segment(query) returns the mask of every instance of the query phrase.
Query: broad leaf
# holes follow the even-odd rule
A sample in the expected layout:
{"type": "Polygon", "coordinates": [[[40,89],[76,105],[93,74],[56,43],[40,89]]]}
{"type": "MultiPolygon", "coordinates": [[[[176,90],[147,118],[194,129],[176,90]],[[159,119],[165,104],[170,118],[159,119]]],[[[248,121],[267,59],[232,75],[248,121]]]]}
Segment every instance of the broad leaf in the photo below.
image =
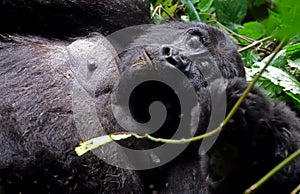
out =
{"type": "Polygon", "coordinates": [[[246,15],[247,11],[248,0],[215,0],[214,3],[217,19],[222,23],[228,26],[228,25],[232,27],[235,24],[241,24],[241,23],[246,15]]]}
{"type": "Polygon", "coordinates": [[[213,3],[213,0],[201,0],[197,5],[197,6],[201,12],[207,12],[211,7],[213,3]]]}
{"type": "Polygon", "coordinates": [[[265,36],[265,29],[264,25],[258,22],[249,22],[242,25],[245,27],[238,29],[238,33],[240,34],[256,40],[260,39],[261,37],[265,36]]]}
{"type": "MultiPolygon", "coordinates": [[[[282,87],[283,91],[287,91],[292,93],[296,95],[300,95],[300,83],[292,76],[280,69],[272,66],[268,66],[266,70],[263,74],[262,77],[269,80],[274,84],[282,87]]],[[[250,68],[246,68],[247,74],[249,79],[253,78],[263,67],[266,64],[263,62],[258,62],[254,64],[250,70],[250,68]]]]}
{"type": "Polygon", "coordinates": [[[188,14],[190,21],[201,21],[201,20],[198,13],[191,0],[181,0],[181,3],[185,4],[186,8],[186,13],[188,14]]]}

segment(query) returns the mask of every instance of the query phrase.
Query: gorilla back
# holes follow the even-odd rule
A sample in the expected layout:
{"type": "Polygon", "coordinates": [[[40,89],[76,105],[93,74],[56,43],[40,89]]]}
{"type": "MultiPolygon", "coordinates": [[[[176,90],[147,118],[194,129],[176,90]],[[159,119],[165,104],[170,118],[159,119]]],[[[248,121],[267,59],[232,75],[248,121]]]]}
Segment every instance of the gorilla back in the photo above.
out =
{"type": "MultiPolygon", "coordinates": [[[[3,145],[0,149],[1,153],[0,170],[1,180],[6,187],[8,193],[103,193],[119,190],[140,192],[142,187],[137,176],[134,172],[124,170],[108,165],[92,154],[80,157],[75,154],[74,148],[82,137],[80,137],[76,128],[72,113],[72,91],[74,80],[74,75],[71,69],[76,68],[76,64],[71,65],[68,52],[81,47],[81,56],[88,55],[83,51],[90,52],[85,48],[103,37],[99,37],[78,41],[68,46],[64,43],[37,38],[14,37],[8,42],[2,42],[0,51],[1,87],[1,97],[0,138],[3,145]]],[[[103,71],[103,77],[108,75],[113,79],[116,70],[114,66],[103,71]]],[[[105,113],[106,92],[98,98],[102,105],[105,113]]],[[[108,120],[108,126],[113,127],[114,121],[108,120]]],[[[101,86],[106,87],[111,83],[107,82],[101,86]]],[[[114,160],[112,153],[110,160],[114,160]]]]}
{"type": "Polygon", "coordinates": [[[103,34],[107,34],[128,26],[151,23],[149,9],[149,3],[145,0],[121,0],[117,1],[113,0],[97,0],[93,1],[83,0],[52,0],[48,1],[32,0],[18,0],[12,1],[0,0],[0,20],[1,26],[0,33],[22,33],[40,35],[61,38],[73,36],[85,36],[92,32],[99,32],[103,34]]]}

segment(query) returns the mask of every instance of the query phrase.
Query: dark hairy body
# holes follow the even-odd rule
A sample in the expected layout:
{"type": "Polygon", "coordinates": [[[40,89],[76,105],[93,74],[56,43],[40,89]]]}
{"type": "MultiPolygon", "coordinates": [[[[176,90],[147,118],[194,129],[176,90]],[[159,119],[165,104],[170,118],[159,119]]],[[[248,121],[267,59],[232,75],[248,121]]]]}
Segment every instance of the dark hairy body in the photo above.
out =
{"type": "Polygon", "coordinates": [[[22,33],[32,35],[40,35],[64,39],[69,37],[84,36],[94,32],[99,32],[103,34],[108,34],[128,26],[151,23],[148,2],[144,0],[122,0],[118,1],[110,0],[95,0],[95,1],[79,0],[18,0],[12,1],[2,0],[0,2],[0,18],[1,28],[0,33],[22,33]]]}
{"type": "MultiPolygon", "coordinates": [[[[206,180],[209,191],[214,194],[227,193],[237,194],[242,193],[261,178],[274,167],[294,152],[300,149],[300,122],[293,111],[283,103],[276,100],[268,99],[258,88],[254,88],[243,102],[233,117],[223,130],[218,137],[216,142],[208,152],[206,157],[202,157],[202,165],[207,172],[206,180]]],[[[269,179],[256,193],[289,193],[299,185],[300,175],[300,159],[298,158],[286,167],[269,179]]],[[[249,84],[243,79],[236,78],[227,80],[220,79],[211,84],[210,89],[218,91],[219,93],[226,92],[227,98],[227,112],[229,112],[235,103],[249,84]]],[[[204,96],[210,92],[203,88],[201,93],[203,96],[201,104],[206,107],[210,102],[204,96]]]]}
{"type": "MultiPolygon", "coordinates": [[[[0,131],[0,182],[4,193],[11,194],[22,192],[23,194],[40,193],[177,193],[240,193],[276,164],[299,147],[299,119],[283,104],[266,98],[258,89],[254,89],[235,116],[233,120],[220,135],[212,149],[205,155],[198,155],[199,142],[190,144],[180,155],[170,162],[154,169],[142,170],[134,170],[119,168],[107,163],[91,152],[80,157],[75,154],[74,149],[80,141],[108,133],[118,132],[124,130],[117,124],[111,109],[111,95],[115,83],[127,69],[137,69],[150,62],[169,67],[174,67],[182,71],[190,81],[197,93],[201,112],[196,134],[205,133],[210,113],[210,97],[207,87],[227,93],[227,112],[247,85],[242,61],[234,45],[225,34],[216,28],[197,22],[168,22],[162,25],[149,27],[136,37],[128,37],[134,42],[128,42],[118,57],[103,62],[100,56],[117,56],[116,52],[109,49],[112,45],[99,33],[108,34],[124,27],[150,22],[147,6],[141,1],[115,1],[105,2],[95,1],[94,5],[86,1],[20,1],[11,2],[1,1],[0,14],[2,19],[17,14],[17,20],[13,22],[4,21],[1,31],[0,54],[0,131]],[[91,128],[97,124],[90,121],[88,116],[78,117],[76,107],[84,108],[87,103],[75,95],[78,90],[88,96],[85,100],[95,105],[96,114],[105,130],[97,130],[89,132],[88,136],[83,136],[77,124],[78,120],[86,121],[82,127],[91,128]],[[207,52],[216,68],[201,62],[207,60],[207,52]],[[83,36],[74,41],[70,41],[70,37],[83,36]],[[234,148],[223,154],[224,147],[234,148]],[[201,51],[199,55],[192,55],[196,52],[201,51]],[[178,30],[177,34],[170,33],[178,30]]],[[[168,114],[164,123],[154,135],[163,138],[170,138],[178,126],[180,110],[173,92],[153,82],[135,91],[130,107],[131,114],[139,123],[149,120],[148,105],[155,100],[160,100],[166,105],[168,114]]],[[[299,181],[299,159],[261,189],[266,192],[289,191],[299,181]]],[[[94,152],[100,153],[104,151],[109,161],[117,163],[125,158],[129,164],[132,158],[125,151],[120,155],[114,154],[120,151],[113,145],[107,149],[99,149],[94,152]]],[[[150,141],[130,139],[119,144],[135,149],[146,149],[161,145],[150,141]]],[[[122,41],[108,36],[109,41],[116,43],[122,41]]],[[[182,136],[190,138],[190,128],[182,136]]],[[[140,159],[151,164],[152,160],[145,158],[140,159]]]]}
{"type": "MultiPolygon", "coordinates": [[[[72,102],[72,94],[74,85],[81,78],[77,70],[81,63],[85,64],[91,52],[88,48],[98,44],[103,37],[98,35],[93,37],[81,39],[72,43],[36,37],[25,36],[7,36],[2,39],[0,52],[2,101],[1,110],[1,139],[3,143],[1,150],[1,180],[8,193],[18,192],[27,193],[37,192],[42,193],[80,193],[84,192],[97,193],[118,191],[127,192],[147,192],[148,185],[154,184],[157,191],[174,192],[178,190],[185,191],[199,191],[205,186],[200,178],[200,169],[197,163],[198,159],[197,155],[186,157],[181,156],[167,166],[151,171],[143,172],[121,169],[109,165],[102,161],[91,153],[81,157],[75,154],[74,149],[81,139],[77,131],[73,115],[72,102]],[[184,184],[178,186],[177,178],[186,179],[184,184]],[[187,163],[182,169],[181,163],[187,163]],[[192,172],[193,177],[186,176],[192,172]]],[[[135,64],[141,53],[141,48],[135,47],[127,50],[122,53],[118,64],[112,63],[105,67],[99,64],[97,71],[101,73],[98,80],[99,84],[93,97],[96,102],[98,117],[102,119],[105,129],[111,132],[118,129],[111,113],[109,95],[119,71],[124,67],[135,64]]],[[[223,53],[221,49],[211,45],[218,43],[212,33],[221,33],[216,29],[203,24],[191,23],[192,24],[170,23],[173,28],[177,27],[186,31],[190,30],[202,32],[196,36],[200,38],[203,32],[207,45],[213,54],[214,59],[219,66],[223,67],[228,58],[232,59],[232,53],[223,53]]],[[[228,63],[228,68],[237,73],[232,73],[222,70],[224,77],[238,75],[237,67],[241,69],[242,63],[232,43],[222,33],[220,39],[227,41],[230,51],[234,53],[238,62],[228,63]]],[[[161,52],[166,47],[158,47],[154,46],[144,50],[154,53],[156,58],[167,63],[166,59],[173,57],[161,52]]],[[[191,79],[195,79],[196,84],[204,82],[191,73],[191,79]]],[[[170,119],[160,131],[164,130],[171,124],[170,119]]],[[[118,160],[114,156],[112,148],[111,160],[118,160]]],[[[85,90],[89,90],[84,83],[80,83],[85,90]]],[[[186,37],[187,33],[183,33],[181,37],[186,37]]],[[[187,65],[182,62],[177,65],[187,65]]],[[[242,70],[240,76],[245,75],[242,70]]],[[[202,85],[194,85],[198,88],[202,85]]],[[[85,70],[90,71],[87,66],[85,70]]]]}

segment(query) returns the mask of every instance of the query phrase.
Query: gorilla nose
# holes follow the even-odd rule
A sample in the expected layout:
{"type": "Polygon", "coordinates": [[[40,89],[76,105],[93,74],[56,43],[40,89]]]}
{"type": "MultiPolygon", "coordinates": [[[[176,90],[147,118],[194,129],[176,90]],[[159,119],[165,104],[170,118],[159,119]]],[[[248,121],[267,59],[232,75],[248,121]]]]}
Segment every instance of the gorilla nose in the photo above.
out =
{"type": "Polygon", "coordinates": [[[168,46],[163,46],[161,49],[161,53],[163,57],[167,62],[176,67],[180,69],[182,69],[189,65],[189,61],[190,62],[187,57],[179,53],[180,52],[176,49],[168,46]]]}
{"type": "Polygon", "coordinates": [[[168,46],[163,46],[161,50],[162,51],[162,55],[164,55],[166,57],[171,57],[175,55],[178,55],[179,53],[177,49],[172,48],[168,46]]]}

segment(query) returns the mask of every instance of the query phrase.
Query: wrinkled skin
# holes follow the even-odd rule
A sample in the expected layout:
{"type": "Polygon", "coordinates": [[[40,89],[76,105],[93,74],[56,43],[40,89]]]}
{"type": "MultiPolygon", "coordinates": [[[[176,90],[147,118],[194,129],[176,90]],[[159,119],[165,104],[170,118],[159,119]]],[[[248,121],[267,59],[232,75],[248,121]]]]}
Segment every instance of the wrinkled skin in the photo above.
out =
{"type": "MultiPolygon", "coordinates": [[[[181,69],[193,83],[193,88],[197,90],[207,85],[205,79],[195,71],[200,64],[196,63],[182,48],[187,45],[190,39],[197,44],[199,42],[207,47],[222,75],[227,78],[237,76],[244,77],[243,64],[234,46],[224,34],[215,28],[203,24],[195,23],[188,24],[175,22],[147,30],[147,35],[155,34],[162,30],[170,27],[182,30],[181,36],[170,39],[160,45],[142,47],[137,45],[148,36],[143,35],[132,44],[130,48],[120,54],[120,59],[98,64],[101,56],[109,56],[115,52],[103,49],[103,37],[100,35],[75,41],[71,44],[67,42],[34,37],[18,36],[7,36],[2,39],[0,52],[1,100],[0,112],[1,116],[0,137],[2,144],[1,148],[0,172],[2,184],[7,193],[90,193],[123,192],[144,193],[156,191],[164,193],[190,192],[202,193],[206,191],[204,181],[201,177],[202,171],[198,163],[199,159],[196,146],[192,145],[173,161],[161,167],[144,171],[126,170],[109,165],[91,153],[79,157],[75,154],[74,149],[80,141],[103,134],[103,130],[91,131],[88,136],[82,136],[76,119],[89,120],[88,116],[78,117],[76,107],[84,107],[86,100],[95,103],[97,116],[107,132],[113,132],[121,130],[116,124],[111,111],[110,102],[110,93],[120,73],[134,64],[139,65],[146,61],[160,61],[160,64],[181,69]],[[81,90],[87,97],[83,102],[73,93],[81,90]],[[96,87],[92,89],[91,84],[94,80],[92,76],[90,80],[84,77],[88,75],[97,75],[96,87]],[[178,51],[172,53],[174,42],[179,43],[178,51]],[[99,53],[93,51],[100,45],[99,53]],[[181,68],[188,65],[192,68],[181,68]]],[[[165,124],[157,133],[163,137],[168,137],[172,131],[166,131],[178,118],[178,114],[168,114],[165,124]]],[[[119,162],[121,156],[125,158],[130,156],[114,155],[117,149],[113,146],[103,152],[109,157],[109,161],[119,162]]],[[[96,124],[92,122],[84,122],[83,128],[93,128],[96,124]]],[[[154,142],[140,143],[135,140],[132,144],[139,145],[143,148],[154,142]]],[[[155,90],[152,95],[160,97],[163,91],[155,90]]],[[[134,102],[130,108],[134,111],[136,107],[134,102]]],[[[168,103],[173,106],[172,98],[168,103]]]]}

